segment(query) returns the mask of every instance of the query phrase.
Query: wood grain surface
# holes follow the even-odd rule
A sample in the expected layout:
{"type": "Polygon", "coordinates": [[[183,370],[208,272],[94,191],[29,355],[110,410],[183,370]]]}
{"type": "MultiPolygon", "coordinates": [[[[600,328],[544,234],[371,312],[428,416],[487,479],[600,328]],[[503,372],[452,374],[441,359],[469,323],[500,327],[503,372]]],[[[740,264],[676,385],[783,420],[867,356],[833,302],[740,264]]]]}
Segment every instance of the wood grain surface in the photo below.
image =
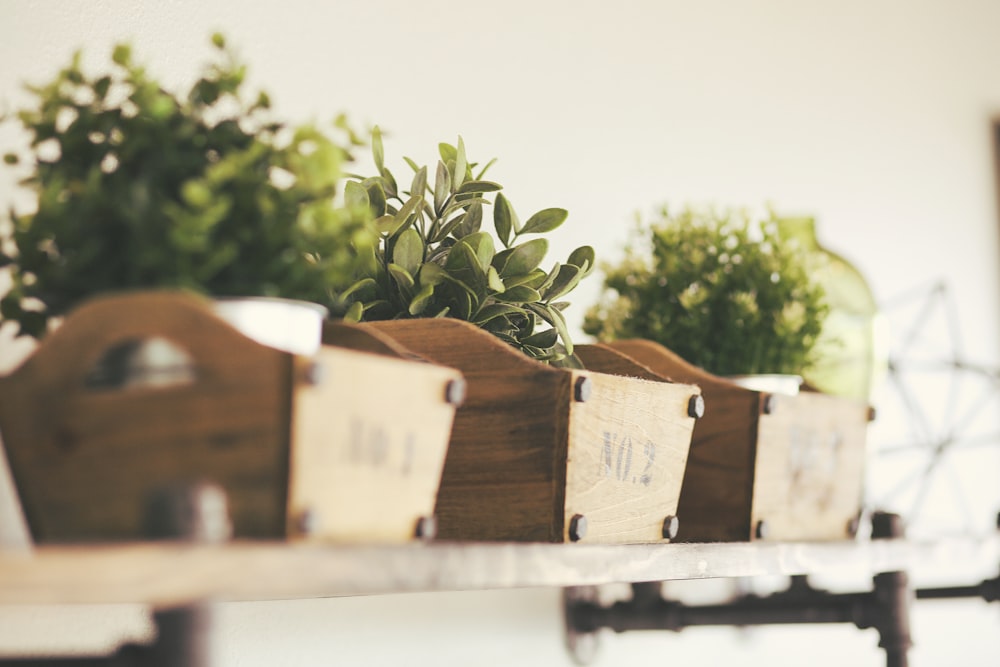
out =
{"type": "Polygon", "coordinates": [[[691,541],[720,541],[765,539],[804,540],[831,540],[849,537],[849,526],[861,510],[866,435],[869,407],[861,401],[805,391],[794,397],[774,395],[745,389],[690,364],[664,346],[645,340],[622,340],[608,344],[660,374],[701,386],[706,402],[705,416],[696,423],[678,510],[682,518],[679,539],[691,541]]]}
{"type": "Polygon", "coordinates": [[[629,356],[663,376],[681,382],[689,382],[701,388],[705,402],[705,415],[695,424],[690,452],[682,486],[678,512],[681,519],[678,541],[726,541],[751,539],[751,508],[757,447],[757,424],[760,411],[760,397],[758,393],[744,389],[688,363],[667,348],[651,341],[636,339],[610,342],[610,346],[629,356]]]}
{"type": "Polygon", "coordinates": [[[81,306],[12,374],[0,379],[0,422],[12,472],[35,541],[134,540],[142,535],[142,513],[150,491],[160,486],[204,479],[220,484],[227,490],[236,535],[270,538],[284,533],[292,355],[252,342],[214,315],[206,302],[191,295],[171,292],[147,292],[97,298],[81,306]],[[190,355],[194,370],[194,381],[163,387],[88,387],[87,376],[104,354],[120,344],[154,337],[167,339],[190,355]]]}
{"type": "Polygon", "coordinates": [[[697,386],[670,382],[615,350],[599,345],[582,345],[576,352],[590,372],[586,375],[592,384],[592,395],[586,402],[572,402],[566,504],[566,516],[582,515],[588,518],[587,540],[608,543],[653,542],[664,540],[663,528],[665,519],[678,516],[678,503],[695,421],[688,413],[688,402],[701,393],[697,386]]]}
{"type": "Polygon", "coordinates": [[[572,398],[572,372],[539,363],[470,323],[453,319],[441,318],[364,323],[387,334],[407,349],[437,363],[460,370],[467,383],[466,399],[456,412],[436,507],[441,539],[560,542],[564,537],[564,506],[569,415],[568,406],[572,398]]]}
{"type": "Polygon", "coordinates": [[[433,514],[456,407],[446,400],[448,383],[461,380],[461,374],[453,369],[333,346],[325,344],[314,358],[296,357],[297,379],[293,402],[291,459],[288,510],[289,535],[297,538],[354,542],[404,542],[414,539],[417,521],[433,514]]]}

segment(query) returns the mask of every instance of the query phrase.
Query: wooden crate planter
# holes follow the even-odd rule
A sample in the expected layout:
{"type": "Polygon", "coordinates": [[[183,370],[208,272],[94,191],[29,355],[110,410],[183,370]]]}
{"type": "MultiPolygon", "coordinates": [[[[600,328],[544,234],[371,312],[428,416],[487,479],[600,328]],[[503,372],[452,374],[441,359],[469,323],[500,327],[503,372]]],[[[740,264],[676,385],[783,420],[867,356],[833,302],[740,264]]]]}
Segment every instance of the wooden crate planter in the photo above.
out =
{"type": "Polygon", "coordinates": [[[463,380],[455,370],[403,359],[386,349],[379,355],[325,345],[313,356],[295,355],[254,342],[214,315],[205,300],[166,291],[94,299],[71,314],[14,373],[0,379],[0,425],[15,483],[34,539],[40,542],[131,540],[144,538],[144,507],[156,489],[205,479],[225,489],[235,537],[262,539],[284,538],[395,543],[412,539],[421,520],[432,515],[455,407],[447,398],[463,380]],[[190,357],[188,380],[160,385],[88,387],[88,377],[100,358],[124,342],[158,338],[169,340],[190,357]]]}
{"type": "Polygon", "coordinates": [[[862,502],[866,431],[872,410],[865,402],[806,391],[795,396],[777,395],[745,389],[691,365],[663,346],[647,340],[614,341],[608,345],[668,378],[701,386],[707,410],[695,427],[678,510],[682,518],[678,540],[689,541],[800,540],[833,540],[853,537],[862,502]]]}
{"type": "Polygon", "coordinates": [[[628,360],[632,378],[602,372],[555,368],[533,360],[492,335],[468,323],[452,319],[421,319],[369,323],[362,326],[385,333],[406,348],[434,361],[460,370],[468,383],[467,398],[456,414],[436,508],[441,539],[472,540],[611,543],[663,542],[665,522],[672,528],[694,420],[689,414],[689,402],[701,392],[694,386],[667,382],[628,360]]]}

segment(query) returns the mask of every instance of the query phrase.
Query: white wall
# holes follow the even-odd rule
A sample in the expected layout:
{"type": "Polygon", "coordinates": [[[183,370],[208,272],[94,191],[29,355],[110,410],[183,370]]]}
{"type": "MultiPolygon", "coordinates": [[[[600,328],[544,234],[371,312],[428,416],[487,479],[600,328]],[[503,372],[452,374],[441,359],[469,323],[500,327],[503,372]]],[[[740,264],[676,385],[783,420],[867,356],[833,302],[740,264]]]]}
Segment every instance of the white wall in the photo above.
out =
{"type": "MultiPolygon", "coordinates": [[[[115,40],[131,39],[139,56],[170,85],[187,83],[206,56],[209,32],[222,29],[250,63],[252,82],[269,90],[282,116],[300,120],[330,117],[344,109],[358,123],[384,127],[390,164],[405,173],[401,155],[433,161],[437,143],[463,136],[473,159],[501,158],[493,172],[523,217],[544,206],[564,206],[571,214],[551,249],[554,259],[587,242],[613,260],[635,213],[665,201],[752,205],[772,202],[782,210],[816,215],[822,242],[855,260],[882,301],[940,279],[949,285],[962,335],[964,357],[996,366],[998,329],[998,225],[989,120],[1000,110],[999,4],[988,0],[794,2],[782,0],[736,2],[509,0],[503,2],[366,0],[260,2],[0,0],[0,104],[24,103],[20,82],[45,80],[81,46],[89,63],[103,64],[115,40]]],[[[495,664],[563,664],[556,593],[550,590],[229,606],[223,665],[304,664],[342,663],[495,664]],[[280,653],[269,637],[294,637],[292,653],[280,653]],[[390,641],[370,632],[371,625],[385,621],[390,641]],[[468,643],[449,631],[458,622],[468,643]],[[473,656],[475,644],[489,652],[473,656]]],[[[780,646],[804,637],[834,664],[882,665],[873,635],[841,629],[796,629],[751,633],[706,630],[665,637],[607,637],[602,665],[693,656],[691,664],[718,664],[731,655],[751,664],[800,664],[780,646]]],[[[918,640],[913,665],[940,664],[949,649],[966,665],[999,648],[996,611],[955,602],[941,620],[939,605],[921,604],[916,617],[918,640]],[[964,620],[946,631],[934,621],[964,620]]],[[[981,450],[976,459],[963,458],[955,482],[975,499],[970,526],[984,529],[997,508],[995,452],[981,450]]],[[[23,627],[44,625],[45,614],[0,610],[0,643],[31,636],[23,627]]],[[[596,277],[578,289],[569,317],[576,326],[600,287],[596,277]]],[[[0,203],[12,201],[12,177],[0,175],[0,203]]],[[[0,149],[6,150],[21,138],[9,128],[0,128],[0,149]]],[[[0,362],[17,356],[10,342],[2,340],[0,362]]]]}

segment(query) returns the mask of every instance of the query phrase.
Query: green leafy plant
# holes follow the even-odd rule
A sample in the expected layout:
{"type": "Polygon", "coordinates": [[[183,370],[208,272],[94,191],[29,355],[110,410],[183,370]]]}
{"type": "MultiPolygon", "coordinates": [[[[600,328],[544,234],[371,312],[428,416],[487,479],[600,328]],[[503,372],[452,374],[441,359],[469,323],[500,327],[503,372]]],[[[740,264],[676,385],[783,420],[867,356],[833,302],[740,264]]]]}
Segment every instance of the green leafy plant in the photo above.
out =
{"type": "Polygon", "coordinates": [[[556,263],[548,270],[541,268],[549,243],[538,236],[557,229],[569,215],[564,209],[548,208],[535,213],[522,224],[498,183],[483,179],[492,161],[474,174],[477,164],[469,162],[461,136],[455,145],[439,143],[440,157],[431,183],[428,168],[406,159],[414,174],[408,191],[401,190],[385,163],[381,132],[375,127],[372,144],[377,175],[350,182],[345,190],[348,201],[370,206],[382,239],[374,250],[368,270],[341,297],[341,312],[350,320],[379,320],[416,317],[451,317],[472,322],[541,361],[574,366],[573,346],[563,313],[569,302],[560,301],[594,268],[594,249],[586,245],[573,251],[565,264],[556,263]],[[482,229],[486,207],[492,206],[493,234],[482,229]]]}
{"type": "Polygon", "coordinates": [[[800,374],[813,363],[815,346],[828,310],[822,287],[810,277],[810,258],[799,245],[781,234],[774,214],[758,219],[744,211],[730,210],[720,212],[687,207],[676,213],[663,206],[649,221],[639,220],[621,263],[602,267],[605,278],[601,299],[586,314],[583,331],[602,340],[642,338],[661,343],[691,363],[717,375],[780,373],[800,374]]]}
{"type": "Polygon", "coordinates": [[[42,336],[50,319],[62,315],[82,299],[100,292],[138,288],[179,288],[217,296],[274,296],[330,303],[332,290],[350,283],[375,239],[368,208],[334,204],[351,148],[361,143],[342,116],[326,132],[313,123],[291,126],[271,118],[269,97],[264,91],[249,100],[242,91],[246,70],[219,34],[212,37],[217,56],[183,96],[166,91],[133,57],[128,44],[115,46],[107,73],[90,77],[82,71],[80,53],[47,85],[28,88],[38,103],[16,114],[31,140],[27,156],[10,153],[4,159],[10,165],[26,164],[31,173],[22,184],[37,194],[37,209],[30,213],[11,212],[7,233],[0,240],[0,265],[10,266],[14,285],[0,302],[0,317],[20,323],[20,333],[42,336]]]}

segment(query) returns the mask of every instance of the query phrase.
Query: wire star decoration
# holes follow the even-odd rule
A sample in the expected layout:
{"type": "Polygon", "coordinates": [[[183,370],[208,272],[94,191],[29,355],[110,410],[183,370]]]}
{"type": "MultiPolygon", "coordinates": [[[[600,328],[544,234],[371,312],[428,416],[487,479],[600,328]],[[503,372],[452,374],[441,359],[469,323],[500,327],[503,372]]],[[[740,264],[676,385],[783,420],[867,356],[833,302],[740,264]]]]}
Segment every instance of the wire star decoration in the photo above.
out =
{"type": "Polygon", "coordinates": [[[954,299],[943,281],[926,287],[915,289],[883,304],[881,310],[891,338],[885,358],[884,377],[877,381],[872,400],[877,416],[870,428],[865,507],[896,512],[905,518],[909,536],[971,535],[996,530],[995,514],[1000,507],[1000,368],[966,359],[954,299]]]}

